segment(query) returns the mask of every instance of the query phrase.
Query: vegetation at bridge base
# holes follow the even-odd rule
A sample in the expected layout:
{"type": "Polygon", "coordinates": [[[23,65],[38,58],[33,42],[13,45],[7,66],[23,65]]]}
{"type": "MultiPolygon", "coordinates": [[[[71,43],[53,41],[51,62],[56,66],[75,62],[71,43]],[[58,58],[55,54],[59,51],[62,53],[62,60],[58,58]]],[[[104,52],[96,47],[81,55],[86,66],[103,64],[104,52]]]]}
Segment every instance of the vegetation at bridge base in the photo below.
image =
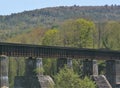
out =
{"type": "Polygon", "coordinates": [[[90,78],[86,77],[82,79],[81,77],[80,79],[80,76],[78,74],[73,71],[73,69],[70,69],[65,66],[65,67],[60,70],[58,74],[54,77],[55,84],[55,88],[96,88],[96,85],[95,84],[90,78]]]}

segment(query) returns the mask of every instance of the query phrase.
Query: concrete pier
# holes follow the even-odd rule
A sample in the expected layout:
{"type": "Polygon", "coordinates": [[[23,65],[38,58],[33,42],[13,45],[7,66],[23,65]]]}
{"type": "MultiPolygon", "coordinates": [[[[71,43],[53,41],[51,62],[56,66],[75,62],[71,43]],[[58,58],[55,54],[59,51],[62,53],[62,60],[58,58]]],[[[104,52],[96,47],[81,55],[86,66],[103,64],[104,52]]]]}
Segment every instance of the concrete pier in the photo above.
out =
{"type": "Polygon", "coordinates": [[[16,76],[14,82],[15,80],[14,88],[41,88],[40,85],[39,80],[37,76],[36,67],[37,66],[36,63],[37,60],[35,58],[29,57],[30,58],[26,59],[25,65],[26,64],[25,72],[25,76],[16,76]]]}
{"type": "Polygon", "coordinates": [[[8,60],[7,56],[1,55],[0,58],[0,88],[9,88],[9,84],[8,75],[8,60]]]}
{"type": "Polygon", "coordinates": [[[68,68],[73,69],[72,63],[72,59],[70,58],[67,59],[67,64],[68,68]]]}
{"type": "Polygon", "coordinates": [[[83,63],[83,75],[86,76],[94,75],[98,75],[98,68],[97,61],[95,60],[84,60],[83,63]]]}
{"type": "Polygon", "coordinates": [[[25,76],[17,76],[15,79],[15,83],[14,88],[53,88],[54,83],[51,77],[49,76],[44,76],[43,73],[43,69],[42,58],[35,58],[29,57],[31,58],[26,59],[26,69],[25,76]]]}
{"type": "Polygon", "coordinates": [[[25,72],[25,76],[36,76],[36,71],[35,73],[36,65],[36,59],[35,59],[31,57],[30,56],[27,60],[26,58],[25,65],[26,63],[25,72]]]}
{"type": "Polygon", "coordinates": [[[115,65],[116,61],[114,60],[107,60],[106,63],[106,76],[108,80],[112,87],[113,88],[115,88],[115,81],[116,75],[116,71],[115,67],[117,67],[115,65]]]}
{"type": "Polygon", "coordinates": [[[38,76],[43,75],[44,70],[43,67],[42,58],[36,58],[36,69],[37,75],[40,75],[38,76]]]}
{"type": "Polygon", "coordinates": [[[97,60],[93,60],[93,75],[98,75],[98,67],[97,60]]]}
{"type": "Polygon", "coordinates": [[[57,71],[58,73],[60,69],[64,67],[67,63],[67,59],[65,58],[59,58],[57,61],[57,71]]]}
{"type": "Polygon", "coordinates": [[[112,86],[112,88],[120,88],[120,60],[107,60],[106,63],[106,76],[108,80],[112,86]]]}
{"type": "Polygon", "coordinates": [[[59,58],[57,61],[57,72],[60,72],[58,71],[66,65],[68,68],[72,69],[72,59],[70,58],[59,58]]]}

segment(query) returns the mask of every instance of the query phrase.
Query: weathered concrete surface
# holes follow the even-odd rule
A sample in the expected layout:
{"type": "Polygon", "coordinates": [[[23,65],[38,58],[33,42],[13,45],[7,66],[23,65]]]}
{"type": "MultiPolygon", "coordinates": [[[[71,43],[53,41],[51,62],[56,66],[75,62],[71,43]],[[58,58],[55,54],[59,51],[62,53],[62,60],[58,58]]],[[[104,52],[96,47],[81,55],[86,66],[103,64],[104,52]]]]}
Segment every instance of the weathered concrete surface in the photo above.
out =
{"type": "Polygon", "coordinates": [[[106,76],[108,80],[112,86],[112,88],[120,88],[120,60],[107,60],[106,63],[106,76]]]}
{"type": "Polygon", "coordinates": [[[57,72],[59,72],[59,70],[65,66],[66,63],[67,65],[67,59],[65,58],[61,58],[57,59],[57,72]]]}
{"type": "Polygon", "coordinates": [[[36,58],[36,69],[37,75],[43,75],[43,67],[42,58],[36,58]]]}
{"type": "Polygon", "coordinates": [[[98,75],[98,67],[97,60],[93,60],[93,75],[98,75]]]}
{"type": "Polygon", "coordinates": [[[2,86],[4,87],[0,87],[3,88],[10,88],[6,86],[2,86]]]}
{"type": "Polygon", "coordinates": [[[33,77],[35,76],[31,77],[22,76],[20,77],[21,76],[15,78],[14,88],[41,88],[37,77],[33,77]]]}
{"type": "Polygon", "coordinates": [[[116,64],[115,66],[116,62],[115,60],[107,60],[106,63],[106,76],[108,80],[112,87],[113,88],[117,87],[116,86],[116,64]]]}
{"type": "Polygon", "coordinates": [[[112,88],[112,87],[104,75],[98,75],[100,76],[96,75],[93,75],[93,78],[98,88],[112,88]]]}
{"type": "Polygon", "coordinates": [[[73,69],[72,62],[72,58],[59,58],[57,61],[57,72],[60,72],[58,71],[66,65],[68,68],[73,69]]]}
{"type": "Polygon", "coordinates": [[[68,68],[73,69],[72,63],[72,59],[71,58],[67,58],[67,64],[68,68]]]}
{"type": "Polygon", "coordinates": [[[9,88],[8,74],[8,60],[7,56],[1,55],[0,58],[0,88],[9,88]]]}
{"type": "Polygon", "coordinates": [[[25,84],[26,86],[25,81],[25,77],[23,76],[16,76],[14,80],[14,88],[25,88],[25,84]]]}
{"type": "Polygon", "coordinates": [[[86,76],[94,75],[98,75],[98,68],[97,61],[95,60],[84,60],[83,63],[83,75],[86,76]]]}
{"type": "Polygon", "coordinates": [[[41,70],[42,67],[43,69],[42,64],[42,58],[38,58],[34,59],[32,58],[28,58],[30,59],[26,59],[26,69],[25,76],[16,76],[14,82],[15,80],[14,88],[53,88],[52,85],[53,87],[54,83],[51,77],[49,76],[44,76],[42,71],[41,70]],[[37,68],[37,72],[36,70],[37,68]]]}
{"type": "Polygon", "coordinates": [[[51,77],[49,76],[38,76],[34,77],[36,76],[31,77],[27,77],[23,76],[19,77],[21,76],[17,76],[15,79],[14,88],[54,88],[53,85],[54,87],[54,83],[51,77]]]}
{"type": "Polygon", "coordinates": [[[38,77],[40,84],[41,88],[54,88],[53,85],[54,87],[54,83],[51,77],[49,76],[40,76],[38,77]]]}

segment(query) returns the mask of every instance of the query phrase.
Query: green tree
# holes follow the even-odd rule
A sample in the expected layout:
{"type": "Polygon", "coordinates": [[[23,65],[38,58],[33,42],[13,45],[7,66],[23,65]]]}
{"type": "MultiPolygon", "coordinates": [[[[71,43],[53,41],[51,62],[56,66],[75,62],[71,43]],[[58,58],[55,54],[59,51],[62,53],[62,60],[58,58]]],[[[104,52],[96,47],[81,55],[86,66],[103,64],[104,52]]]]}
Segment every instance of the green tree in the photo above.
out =
{"type": "Polygon", "coordinates": [[[47,59],[43,59],[43,65],[45,73],[44,71],[45,76],[46,75],[49,75],[53,77],[57,72],[57,70],[56,63],[57,63],[56,59],[51,58],[53,59],[49,58],[47,59]]]}
{"type": "Polygon", "coordinates": [[[57,29],[52,29],[48,30],[45,34],[43,38],[42,44],[45,45],[52,45],[50,46],[55,45],[60,45],[61,39],[60,41],[59,30],[57,29]]]}
{"type": "Polygon", "coordinates": [[[104,33],[102,38],[103,42],[103,45],[105,48],[119,50],[120,48],[120,33],[119,35],[120,31],[120,23],[119,22],[111,21],[107,23],[105,27],[104,33]]]}
{"type": "Polygon", "coordinates": [[[95,26],[93,22],[91,21],[90,21],[83,19],[78,19],[76,20],[69,20],[63,23],[62,28],[62,33],[60,34],[63,34],[63,38],[61,39],[65,39],[63,41],[63,43],[65,46],[82,47],[90,47],[88,48],[93,47],[94,39],[93,40],[93,35],[95,31],[95,26]]]}
{"type": "Polygon", "coordinates": [[[92,81],[87,77],[83,78],[85,79],[80,79],[79,75],[75,73],[74,72],[72,69],[68,69],[66,66],[65,68],[61,69],[59,73],[55,76],[55,88],[95,88],[95,85],[93,81],[92,81]]]}

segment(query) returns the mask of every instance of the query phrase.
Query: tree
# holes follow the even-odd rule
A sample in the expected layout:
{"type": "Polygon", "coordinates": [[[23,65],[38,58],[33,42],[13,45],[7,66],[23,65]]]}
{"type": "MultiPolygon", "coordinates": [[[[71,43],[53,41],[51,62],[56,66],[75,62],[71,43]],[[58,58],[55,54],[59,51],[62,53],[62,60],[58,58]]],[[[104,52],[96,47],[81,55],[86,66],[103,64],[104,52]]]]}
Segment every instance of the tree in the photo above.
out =
{"type": "Polygon", "coordinates": [[[93,81],[92,81],[87,77],[83,78],[85,79],[80,79],[79,75],[78,75],[75,73],[74,72],[72,69],[68,69],[66,66],[65,68],[61,69],[59,73],[55,76],[55,88],[95,88],[96,87],[93,81]]]}
{"type": "Polygon", "coordinates": [[[94,43],[93,39],[93,35],[95,30],[95,26],[93,22],[91,21],[90,21],[83,19],[78,19],[76,20],[69,20],[63,23],[62,28],[62,33],[60,34],[63,34],[63,40],[64,38],[63,42],[65,46],[82,47],[93,47],[93,43],[94,43]]]}
{"type": "Polygon", "coordinates": [[[111,21],[107,23],[105,27],[104,33],[102,38],[103,44],[104,47],[108,49],[112,49],[119,50],[120,48],[120,33],[119,35],[120,31],[120,23],[119,22],[111,21]]]}
{"type": "Polygon", "coordinates": [[[50,46],[56,45],[60,45],[61,42],[59,34],[59,30],[57,29],[52,29],[48,30],[45,34],[43,38],[42,44],[45,45],[52,45],[50,46]]]}

